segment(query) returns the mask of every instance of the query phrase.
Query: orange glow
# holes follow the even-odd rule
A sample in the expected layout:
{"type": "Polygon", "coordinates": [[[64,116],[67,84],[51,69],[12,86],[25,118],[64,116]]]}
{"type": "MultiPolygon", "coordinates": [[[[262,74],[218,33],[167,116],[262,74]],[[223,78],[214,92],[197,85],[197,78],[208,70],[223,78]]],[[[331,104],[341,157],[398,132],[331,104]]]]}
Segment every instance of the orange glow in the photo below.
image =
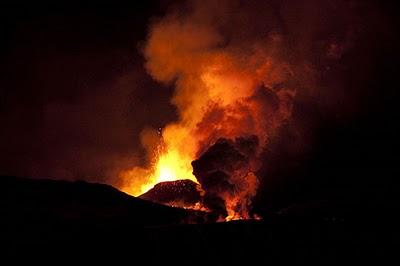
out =
{"type": "MultiPolygon", "coordinates": [[[[269,139],[291,114],[292,101],[295,94],[294,83],[294,72],[291,66],[283,60],[278,52],[282,44],[282,38],[277,34],[258,39],[242,48],[242,44],[226,41],[220,34],[219,29],[202,20],[197,20],[196,13],[188,15],[187,19],[180,19],[174,16],[168,17],[151,26],[144,52],[147,72],[158,82],[175,85],[175,90],[171,103],[178,109],[178,120],[165,126],[162,131],[161,144],[154,145],[155,134],[147,131],[143,134],[142,143],[148,154],[148,167],[135,167],[121,172],[120,179],[123,183],[120,187],[123,191],[136,196],[146,192],[159,182],[186,179],[197,181],[192,172],[191,162],[196,159],[220,138],[228,138],[233,139],[237,137],[255,135],[259,141],[260,150],[267,146],[269,139]]],[[[225,203],[227,214],[226,220],[249,219],[248,208],[257,191],[258,179],[254,173],[260,168],[256,156],[249,161],[244,173],[233,173],[229,180],[235,188],[235,195],[220,195],[225,203]]]]}
{"type": "Polygon", "coordinates": [[[170,150],[160,156],[158,160],[155,168],[154,179],[156,183],[167,181],[174,181],[180,179],[189,179],[196,182],[196,178],[193,176],[191,166],[190,164],[191,160],[190,158],[184,158],[180,153],[175,150],[170,150]]]}
{"type": "Polygon", "coordinates": [[[155,158],[153,158],[153,163],[149,169],[145,169],[140,167],[136,167],[132,169],[121,173],[122,179],[134,180],[138,180],[137,176],[144,177],[145,182],[137,183],[129,183],[121,189],[127,193],[138,196],[146,192],[152,188],[158,183],[168,181],[173,181],[181,179],[189,179],[197,183],[198,183],[195,177],[192,173],[192,169],[191,164],[192,158],[186,156],[178,150],[173,148],[168,150],[166,150],[164,143],[159,143],[158,150],[155,154],[155,158]]]}
{"type": "MultiPolygon", "coordinates": [[[[198,157],[200,152],[211,145],[220,137],[233,138],[238,136],[257,135],[263,148],[267,143],[268,137],[291,113],[290,104],[291,99],[294,95],[294,90],[288,89],[282,89],[275,94],[277,98],[282,104],[275,110],[256,99],[252,98],[260,84],[266,84],[265,77],[270,76],[270,81],[276,79],[280,82],[279,73],[271,73],[269,65],[273,64],[273,59],[265,56],[262,64],[238,66],[230,55],[217,55],[209,56],[209,62],[199,70],[195,71],[196,75],[186,79],[179,80],[177,84],[177,92],[173,99],[173,103],[177,105],[181,118],[178,122],[167,125],[162,131],[161,143],[155,148],[142,141],[149,155],[150,166],[146,168],[136,167],[130,170],[121,172],[121,179],[125,181],[121,189],[127,193],[136,196],[143,194],[159,182],[189,179],[198,183],[192,172],[191,162],[198,157]]],[[[228,214],[225,220],[250,219],[247,206],[254,195],[258,185],[256,176],[251,172],[240,176],[237,180],[251,177],[251,182],[246,182],[247,187],[241,187],[237,195],[224,197],[228,214]]],[[[257,55],[259,60],[265,55],[257,55]]]]}
{"type": "Polygon", "coordinates": [[[252,172],[245,174],[245,176],[237,177],[246,181],[241,183],[248,187],[242,189],[236,194],[232,196],[230,195],[225,196],[225,200],[226,208],[228,215],[225,219],[225,221],[239,220],[246,219],[256,219],[255,217],[251,217],[249,214],[248,208],[250,204],[252,196],[255,196],[258,185],[258,181],[256,176],[252,172]]]}

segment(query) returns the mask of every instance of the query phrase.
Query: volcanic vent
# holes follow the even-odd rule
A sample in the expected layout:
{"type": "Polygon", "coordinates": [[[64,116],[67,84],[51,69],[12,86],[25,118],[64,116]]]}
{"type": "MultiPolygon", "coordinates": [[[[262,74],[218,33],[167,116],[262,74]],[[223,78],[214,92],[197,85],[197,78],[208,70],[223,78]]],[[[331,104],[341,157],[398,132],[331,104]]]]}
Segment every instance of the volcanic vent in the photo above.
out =
{"type": "Polygon", "coordinates": [[[189,180],[183,180],[169,181],[158,183],[150,190],[140,196],[140,198],[171,206],[195,209],[212,212],[216,219],[247,219],[254,218],[249,215],[249,209],[252,197],[255,195],[258,183],[257,178],[254,173],[258,168],[259,163],[257,157],[259,146],[259,142],[256,136],[240,137],[233,140],[221,138],[201,155],[198,159],[192,162],[193,172],[199,183],[189,180]]]}
{"type": "Polygon", "coordinates": [[[140,198],[151,201],[172,206],[176,207],[191,208],[196,208],[202,200],[201,198],[203,193],[199,184],[193,181],[186,179],[183,180],[169,181],[162,182],[157,184],[151,189],[145,193],[139,196],[140,198]]]}

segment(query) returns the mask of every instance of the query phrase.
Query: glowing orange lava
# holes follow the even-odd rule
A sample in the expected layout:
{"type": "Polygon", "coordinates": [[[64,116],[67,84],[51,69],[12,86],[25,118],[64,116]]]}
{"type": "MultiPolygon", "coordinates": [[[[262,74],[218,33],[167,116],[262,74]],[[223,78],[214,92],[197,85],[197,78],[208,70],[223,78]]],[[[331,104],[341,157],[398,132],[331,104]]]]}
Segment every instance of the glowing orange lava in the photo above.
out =
{"type": "Polygon", "coordinates": [[[166,142],[167,138],[162,138],[160,141],[152,159],[152,162],[149,168],[136,167],[130,170],[120,173],[124,180],[134,180],[138,177],[144,178],[138,183],[131,182],[123,186],[122,190],[129,194],[136,196],[138,196],[146,192],[152,188],[158,183],[168,181],[174,181],[182,179],[189,179],[197,183],[198,183],[195,177],[192,173],[192,169],[191,165],[192,157],[180,150],[178,146],[169,147],[177,143],[174,141],[170,141],[166,142]]]}
{"type": "Polygon", "coordinates": [[[142,187],[143,193],[152,188],[156,184],[162,182],[169,181],[173,181],[181,179],[189,179],[193,181],[198,182],[192,173],[191,163],[190,165],[191,159],[189,158],[184,158],[178,151],[173,149],[159,155],[155,164],[154,169],[152,174],[149,178],[149,182],[142,187]]]}

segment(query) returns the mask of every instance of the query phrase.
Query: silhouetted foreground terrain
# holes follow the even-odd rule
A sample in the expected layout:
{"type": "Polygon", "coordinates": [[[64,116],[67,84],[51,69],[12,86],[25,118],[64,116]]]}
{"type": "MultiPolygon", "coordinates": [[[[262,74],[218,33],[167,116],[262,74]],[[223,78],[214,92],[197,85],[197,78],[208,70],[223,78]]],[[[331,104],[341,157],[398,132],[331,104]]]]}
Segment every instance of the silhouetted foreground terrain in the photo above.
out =
{"type": "Polygon", "coordinates": [[[273,214],[264,214],[264,221],[240,221],[225,223],[192,223],[201,220],[203,214],[194,212],[162,206],[129,196],[107,185],[47,180],[34,180],[11,177],[1,177],[0,203],[1,207],[1,231],[2,251],[14,260],[25,259],[30,261],[49,260],[55,262],[70,260],[77,261],[82,258],[98,261],[105,259],[124,260],[134,265],[141,265],[155,263],[166,265],[188,265],[193,264],[216,265],[236,263],[240,262],[244,265],[289,262],[318,262],[322,264],[334,264],[365,261],[381,263],[392,259],[399,243],[398,224],[395,218],[398,208],[395,202],[377,203],[311,202],[294,205],[273,214]]]}

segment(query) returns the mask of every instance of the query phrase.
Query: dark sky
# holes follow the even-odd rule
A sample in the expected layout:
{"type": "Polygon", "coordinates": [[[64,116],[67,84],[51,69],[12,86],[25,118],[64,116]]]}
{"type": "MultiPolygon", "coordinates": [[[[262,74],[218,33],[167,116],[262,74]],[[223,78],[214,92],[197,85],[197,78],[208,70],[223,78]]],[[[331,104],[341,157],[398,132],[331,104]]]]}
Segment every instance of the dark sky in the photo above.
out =
{"type": "MultiPolygon", "coordinates": [[[[86,5],[60,1],[54,5],[38,4],[4,5],[0,10],[0,117],[2,121],[0,135],[0,174],[65,179],[83,179],[103,182],[114,176],[119,169],[139,163],[143,160],[143,151],[139,143],[139,132],[145,127],[157,128],[176,118],[176,110],[169,102],[173,88],[158,84],[146,73],[140,49],[146,39],[150,19],[163,14],[169,5],[169,1],[136,1],[86,5]]],[[[307,195],[328,194],[331,190],[348,195],[362,194],[365,198],[393,195],[399,163],[398,96],[398,42],[394,24],[398,9],[394,2],[361,1],[365,6],[364,18],[368,23],[356,46],[328,74],[320,76],[320,85],[337,89],[335,101],[330,101],[330,94],[320,93],[328,104],[322,108],[309,100],[297,103],[293,117],[294,124],[299,123],[305,137],[313,138],[306,154],[299,157],[289,152],[290,136],[266,155],[270,161],[266,167],[272,177],[263,182],[267,197],[307,197],[307,195]],[[298,179],[288,178],[298,174],[298,179]]]]}
{"type": "Polygon", "coordinates": [[[25,176],[101,180],[106,176],[113,175],[116,168],[127,166],[137,163],[141,156],[138,134],[143,127],[148,126],[158,128],[175,117],[175,110],[169,103],[171,88],[161,87],[147,75],[143,67],[143,61],[140,51],[140,42],[145,40],[149,18],[161,14],[165,8],[166,2],[147,1],[136,5],[136,0],[129,3],[115,1],[108,4],[85,5],[62,2],[56,5],[36,4],[7,5],[1,9],[1,20],[0,107],[2,125],[0,145],[0,173],[25,176]]]}

